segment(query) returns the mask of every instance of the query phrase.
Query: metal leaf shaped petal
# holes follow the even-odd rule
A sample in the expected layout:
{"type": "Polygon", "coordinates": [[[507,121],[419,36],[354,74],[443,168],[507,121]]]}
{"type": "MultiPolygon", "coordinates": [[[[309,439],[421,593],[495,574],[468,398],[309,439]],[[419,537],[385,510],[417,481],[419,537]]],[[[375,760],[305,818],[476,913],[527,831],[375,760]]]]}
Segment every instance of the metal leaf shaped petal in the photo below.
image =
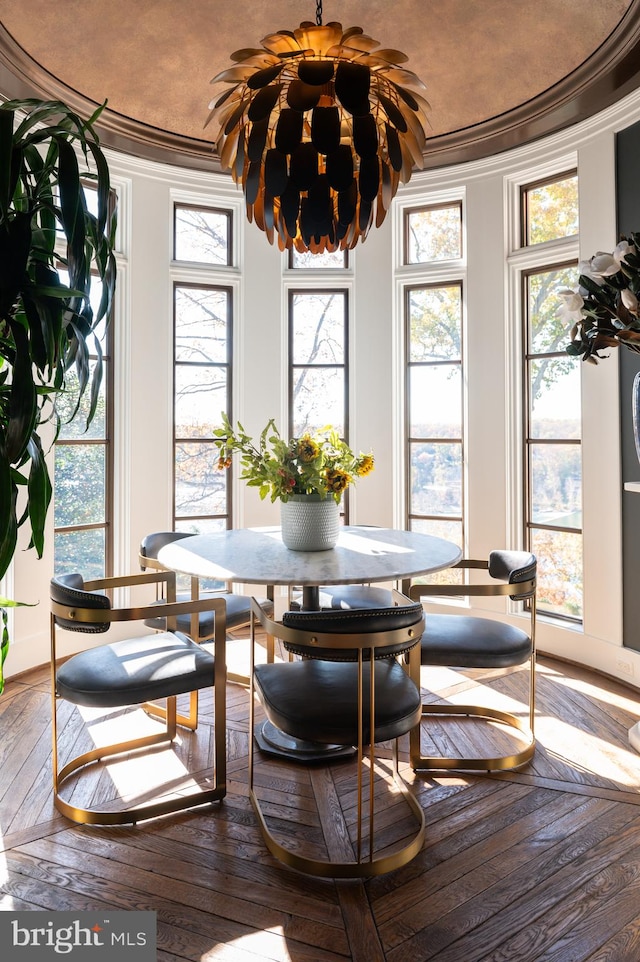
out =
{"type": "Polygon", "coordinates": [[[346,190],[350,187],[353,181],[354,171],[354,167],[352,150],[348,144],[340,144],[337,149],[326,156],[326,165],[327,177],[330,185],[334,190],[338,192],[346,190]]]}
{"type": "Polygon", "coordinates": [[[394,127],[387,123],[385,126],[388,154],[390,163],[393,169],[398,172],[402,169],[403,160],[402,159],[402,153],[399,136],[397,131],[394,127]]]}
{"type": "Polygon", "coordinates": [[[376,59],[384,60],[392,64],[400,64],[408,62],[409,58],[406,54],[398,50],[390,48],[386,48],[382,49],[376,50],[374,55],[376,59]]]}
{"type": "Polygon", "coordinates": [[[279,61],[277,64],[266,67],[257,71],[247,79],[247,85],[250,89],[257,90],[266,86],[277,77],[283,68],[283,64],[279,61]]]}
{"type": "Polygon", "coordinates": [[[338,216],[339,222],[346,225],[350,224],[355,216],[357,207],[357,189],[355,181],[350,188],[344,191],[340,191],[338,195],[338,216]]]}
{"type": "Polygon", "coordinates": [[[223,82],[230,82],[234,83],[243,82],[253,75],[255,71],[253,67],[239,64],[225,69],[215,76],[210,82],[212,84],[223,82]]]}
{"type": "Polygon", "coordinates": [[[294,31],[298,43],[301,48],[309,47],[315,50],[319,55],[324,55],[327,49],[334,44],[340,41],[342,34],[342,29],[340,24],[336,25],[328,24],[323,26],[319,26],[315,24],[308,26],[301,24],[300,28],[294,31]]]}
{"type": "Polygon", "coordinates": [[[378,98],[386,113],[389,120],[401,133],[405,133],[408,128],[407,121],[399,106],[383,93],[379,91],[378,98]]]}
{"type": "Polygon", "coordinates": [[[290,163],[290,178],[298,189],[302,191],[307,190],[312,186],[318,176],[318,152],[311,142],[300,143],[291,156],[290,163]]]}
{"type": "Polygon", "coordinates": [[[372,157],[376,156],[378,148],[378,131],[376,121],[371,113],[361,116],[355,116],[353,119],[353,137],[354,147],[358,155],[362,158],[372,157]]]}
{"type": "Polygon", "coordinates": [[[320,98],[322,91],[319,86],[312,86],[305,83],[301,80],[294,80],[289,85],[286,98],[290,107],[303,112],[316,106],[320,98]]]}
{"type": "Polygon", "coordinates": [[[264,49],[258,48],[242,48],[230,54],[230,59],[235,62],[242,62],[251,58],[265,55],[264,49]]]}
{"type": "Polygon", "coordinates": [[[277,55],[281,54],[288,51],[294,51],[299,52],[300,47],[293,33],[281,31],[270,35],[261,40],[262,45],[269,51],[277,55]]]}
{"type": "Polygon", "coordinates": [[[301,81],[309,85],[323,85],[329,82],[333,77],[335,68],[332,60],[302,60],[298,67],[298,75],[301,81]]]}
{"type": "Polygon", "coordinates": [[[235,109],[229,118],[224,128],[224,132],[228,135],[236,125],[246,110],[247,102],[243,100],[235,109]]]}
{"type": "Polygon", "coordinates": [[[372,213],[372,202],[361,198],[359,206],[358,219],[358,225],[361,232],[366,232],[370,228],[372,213]]]}
{"type": "Polygon", "coordinates": [[[411,109],[416,112],[420,110],[420,106],[417,99],[411,92],[400,86],[396,86],[396,90],[398,94],[411,109]]]}
{"type": "Polygon", "coordinates": [[[361,115],[369,111],[369,102],[368,98],[371,78],[370,72],[366,66],[352,62],[342,62],[338,66],[335,77],[335,92],[343,107],[351,113],[357,115],[361,115]]]}
{"type": "Polygon", "coordinates": [[[286,189],[288,180],[287,156],[275,148],[272,148],[267,151],[265,158],[265,172],[264,176],[266,189],[274,197],[280,197],[286,189]]]}
{"type": "Polygon", "coordinates": [[[281,206],[281,214],[283,215],[287,231],[291,237],[295,236],[297,229],[297,223],[300,201],[300,192],[290,180],[288,185],[280,200],[281,206]]]}
{"type": "Polygon", "coordinates": [[[393,198],[395,195],[395,191],[393,187],[392,173],[388,165],[383,164],[381,169],[382,179],[379,203],[381,201],[385,210],[389,209],[393,198]]]}
{"type": "Polygon", "coordinates": [[[283,83],[269,85],[262,88],[254,97],[247,112],[248,119],[253,122],[259,121],[268,118],[280,95],[283,85],[283,83]]]}
{"type": "Polygon", "coordinates": [[[401,86],[422,89],[426,89],[426,86],[415,73],[401,68],[390,68],[384,72],[385,78],[392,82],[401,86]]]}
{"type": "Polygon", "coordinates": [[[342,39],[342,45],[348,48],[367,53],[376,50],[380,46],[380,42],[364,34],[359,35],[353,35],[345,41],[344,35],[342,39]]]}
{"type": "Polygon", "coordinates": [[[340,116],[338,108],[334,106],[324,107],[318,106],[313,110],[311,124],[311,140],[319,152],[326,155],[337,149],[340,143],[341,129],[340,116]]]}
{"type": "Polygon", "coordinates": [[[281,111],[276,127],[275,136],[275,145],[283,154],[291,154],[296,149],[302,138],[303,122],[304,118],[302,112],[288,108],[286,108],[281,111]]]}
{"type": "Polygon", "coordinates": [[[359,174],[359,188],[360,196],[366,201],[373,201],[377,195],[380,182],[380,162],[377,154],[373,156],[361,159],[359,174]]]}
{"type": "Polygon", "coordinates": [[[247,152],[250,161],[260,161],[264,151],[268,130],[268,117],[253,124],[249,136],[247,152]]]}
{"type": "Polygon", "coordinates": [[[257,198],[260,186],[261,172],[261,165],[259,161],[255,161],[250,164],[244,187],[245,197],[247,204],[253,204],[257,198]]]}

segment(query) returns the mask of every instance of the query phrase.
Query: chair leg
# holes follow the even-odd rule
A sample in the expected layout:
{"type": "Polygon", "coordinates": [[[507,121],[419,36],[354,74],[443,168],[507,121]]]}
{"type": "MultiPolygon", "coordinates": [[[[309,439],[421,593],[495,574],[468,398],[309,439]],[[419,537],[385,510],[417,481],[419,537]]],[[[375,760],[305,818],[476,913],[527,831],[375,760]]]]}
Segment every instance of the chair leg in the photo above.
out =
{"type": "MultiPolygon", "coordinates": [[[[532,656],[529,666],[529,702],[526,720],[511,713],[499,709],[473,705],[434,704],[422,706],[422,717],[437,716],[451,716],[477,717],[490,722],[496,722],[509,727],[526,738],[526,742],[520,750],[508,755],[483,757],[425,756],[421,755],[420,738],[420,726],[416,726],[410,733],[410,763],[414,771],[478,771],[495,772],[520,769],[533,757],[536,745],[534,729],[535,695],[535,662],[532,656]]],[[[415,681],[415,666],[411,665],[411,671],[415,681]]],[[[419,665],[417,671],[419,687],[419,665]]]]}
{"type": "Polygon", "coordinates": [[[408,864],[420,851],[423,845],[425,836],[425,820],[422,808],[410,792],[399,773],[394,773],[394,781],[415,817],[418,827],[411,839],[406,845],[392,854],[375,858],[372,851],[373,843],[373,833],[370,834],[369,856],[364,860],[356,859],[349,861],[315,859],[303,856],[282,845],[274,836],[269,829],[258,798],[254,789],[253,778],[250,778],[249,795],[258,820],[266,847],[283,864],[309,875],[322,878],[363,879],[375,877],[394,870],[408,864]]]}
{"type": "MultiPolygon", "coordinates": [[[[410,792],[399,771],[398,764],[398,739],[394,740],[393,751],[393,779],[417,822],[417,828],[409,841],[401,848],[391,854],[375,858],[373,853],[374,831],[374,773],[375,754],[373,742],[368,747],[370,768],[369,775],[369,845],[367,858],[362,858],[363,753],[362,726],[360,732],[357,759],[357,793],[358,821],[355,859],[345,861],[338,859],[321,860],[304,856],[282,845],[270,831],[254,787],[254,727],[255,723],[254,644],[255,639],[252,632],[249,732],[249,794],[267,849],[282,863],[303,873],[321,878],[364,879],[374,877],[404,866],[420,853],[425,837],[425,817],[421,806],[410,792]]],[[[370,706],[371,718],[375,717],[372,686],[370,706]]],[[[359,686],[358,700],[362,700],[362,690],[359,686]]]]}
{"type": "Polygon", "coordinates": [[[94,762],[154,746],[171,744],[175,738],[178,717],[175,696],[168,698],[164,719],[166,723],[163,731],[90,750],[75,757],[59,769],[58,764],[58,743],[57,698],[54,691],[53,698],[52,733],[53,798],[56,809],[73,821],[83,824],[96,824],[113,825],[129,824],[217,801],[223,798],[226,792],[224,705],[219,710],[216,699],[214,740],[215,766],[213,788],[145,804],[129,806],[115,810],[91,809],[72,804],[62,797],[61,788],[68,777],[94,762]],[[218,714],[222,717],[222,728],[218,729],[218,714]]]}
{"type": "MultiPolygon", "coordinates": [[[[181,713],[176,713],[176,723],[180,726],[192,731],[197,731],[198,723],[199,694],[197,690],[190,693],[189,710],[189,714],[185,715],[181,713]]],[[[153,702],[146,702],[141,707],[150,716],[162,720],[166,718],[166,707],[153,702]]]]}

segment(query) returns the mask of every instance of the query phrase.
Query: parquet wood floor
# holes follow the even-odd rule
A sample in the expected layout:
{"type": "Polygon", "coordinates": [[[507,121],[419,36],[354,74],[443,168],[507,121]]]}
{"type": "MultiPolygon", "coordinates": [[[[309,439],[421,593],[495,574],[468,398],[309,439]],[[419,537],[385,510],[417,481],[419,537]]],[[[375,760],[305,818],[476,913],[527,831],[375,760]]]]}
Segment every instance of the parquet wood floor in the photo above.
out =
{"type": "MultiPolygon", "coordinates": [[[[521,772],[501,775],[417,775],[402,769],[425,810],[428,828],[424,849],[407,867],[365,883],[310,879],[284,867],[266,852],[247,794],[248,694],[240,685],[229,685],[227,695],[228,793],[223,803],[127,828],[76,827],[53,811],[50,792],[50,702],[48,676],[43,669],[9,682],[0,702],[0,824],[2,835],[0,902],[1,909],[152,909],[157,912],[158,960],[216,960],[223,962],[523,962],[638,962],[640,958],[640,757],[628,746],[627,731],[640,717],[640,695],[632,689],[575,666],[540,657],[538,669],[537,752],[531,764],[521,772]]],[[[333,830],[346,838],[353,829],[354,763],[337,761],[329,768],[293,764],[260,756],[255,773],[271,824],[302,850],[323,853],[333,830]]],[[[117,791],[143,795],[162,768],[182,788],[184,764],[205,768],[211,749],[211,704],[204,703],[197,735],[183,734],[178,751],[101,767],[76,791],[108,799],[117,791]]],[[[407,813],[390,786],[384,757],[376,779],[377,847],[394,846],[403,835],[407,813]]],[[[523,674],[517,672],[485,681],[476,694],[524,708],[523,674]]],[[[428,678],[430,691],[454,700],[479,681],[469,673],[442,672],[428,678]]],[[[66,714],[63,751],[70,750],[82,731],[73,709],[66,714]]],[[[483,744],[475,722],[452,729],[455,743],[483,744]]],[[[442,747],[449,735],[439,726],[424,733],[425,742],[442,747]]],[[[101,737],[102,728],[96,719],[90,725],[92,739],[101,737]]],[[[151,722],[137,711],[141,724],[151,722]]]]}

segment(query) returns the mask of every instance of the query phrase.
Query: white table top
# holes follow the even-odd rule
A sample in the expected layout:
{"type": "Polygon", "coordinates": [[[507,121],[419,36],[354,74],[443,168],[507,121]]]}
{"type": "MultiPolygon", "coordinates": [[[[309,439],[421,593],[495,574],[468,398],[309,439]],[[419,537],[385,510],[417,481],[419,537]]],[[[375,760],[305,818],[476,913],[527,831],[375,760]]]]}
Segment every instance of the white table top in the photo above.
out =
{"type": "Polygon", "coordinates": [[[324,551],[302,552],[289,550],[282,544],[279,527],[267,527],[227,530],[211,534],[192,536],[165,546],[159,553],[159,561],[169,569],[198,577],[252,584],[277,585],[323,585],[389,581],[437,571],[448,567],[460,560],[461,552],[457,546],[443,539],[410,531],[372,527],[347,526],[341,528],[336,548],[324,551]]]}

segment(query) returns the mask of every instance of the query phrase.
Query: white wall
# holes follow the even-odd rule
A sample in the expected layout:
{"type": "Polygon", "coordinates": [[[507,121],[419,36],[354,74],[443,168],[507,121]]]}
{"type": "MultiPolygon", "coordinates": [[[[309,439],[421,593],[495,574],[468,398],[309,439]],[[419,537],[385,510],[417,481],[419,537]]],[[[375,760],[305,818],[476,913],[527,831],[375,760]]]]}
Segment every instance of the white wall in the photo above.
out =
{"type": "MultiPolygon", "coordinates": [[[[519,258],[508,246],[517,184],[532,179],[531,171],[562,170],[568,161],[579,167],[581,256],[615,246],[614,132],[640,119],[640,92],[593,119],[532,147],[524,147],[475,164],[417,174],[398,194],[393,215],[354,252],[346,281],[351,291],[351,443],[376,454],[376,471],[352,492],[352,523],[403,524],[403,481],[400,468],[402,407],[401,297],[402,268],[394,261],[403,205],[421,203],[449,194],[464,198],[468,242],[465,268],[466,360],[469,394],[467,503],[470,553],[482,555],[493,547],[517,543],[517,459],[514,455],[515,379],[514,297],[509,285],[519,258]]],[[[223,279],[233,287],[236,312],[234,386],[234,413],[251,433],[260,431],[269,417],[286,423],[285,347],[287,284],[304,285],[304,274],[287,275],[284,258],[254,225],[245,224],[241,194],[227,177],[145,162],[108,151],[113,181],[120,193],[120,238],[116,370],[116,572],[136,571],[139,539],[147,532],[171,526],[171,441],[172,281],[191,279],[189,268],[171,263],[172,206],[175,200],[230,206],[236,211],[237,266],[226,271],[223,279]]],[[[539,648],[640,684],[640,655],[621,649],[620,492],[616,358],[595,368],[583,364],[585,605],[584,628],[566,628],[540,619],[539,648]],[[603,504],[602,490],[611,495],[603,504]]],[[[37,606],[17,610],[12,619],[12,645],[6,667],[9,676],[48,660],[48,582],[53,568],[50,529],[44,558],[39,562],[32,552],[18,551],[7,587],[14,597],[37,606]]],[[[260,501],[255,491],[239,484],[234,496],[234,523],[238,526],[274,523],[278,507],[260,501]]]]}

